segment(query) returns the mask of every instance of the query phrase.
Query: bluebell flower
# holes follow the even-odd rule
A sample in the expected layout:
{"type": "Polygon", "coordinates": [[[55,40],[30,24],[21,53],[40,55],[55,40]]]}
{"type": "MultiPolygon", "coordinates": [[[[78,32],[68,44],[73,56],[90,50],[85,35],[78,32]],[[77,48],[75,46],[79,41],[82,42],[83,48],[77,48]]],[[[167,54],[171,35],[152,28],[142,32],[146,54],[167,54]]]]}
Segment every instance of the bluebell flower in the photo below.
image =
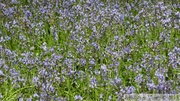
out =
{"type": "Polygon", "coordinates": [[[97,86],[97,81],[95,77],[91,77],[90,80],[90,84],[88,85],[92,88],[96,88],[97,86]]]}
{"type": "Polygon", "coordinates": [[[32,15],[30,11],[28,9],[25,13],[25,14],[26,19],[30,19],[28,18],[32,15]]]}
{"type": "Polygon", "coordinates": [[[79,95],[75,95],[74,100],[77,101],[75,100],[80,100],[80,101],[84,99],[79,95]]]}
{"type": "Polygon", "coordinates": [[[22,97],[17,100],[19,101],[24,101],[22,97]]]}

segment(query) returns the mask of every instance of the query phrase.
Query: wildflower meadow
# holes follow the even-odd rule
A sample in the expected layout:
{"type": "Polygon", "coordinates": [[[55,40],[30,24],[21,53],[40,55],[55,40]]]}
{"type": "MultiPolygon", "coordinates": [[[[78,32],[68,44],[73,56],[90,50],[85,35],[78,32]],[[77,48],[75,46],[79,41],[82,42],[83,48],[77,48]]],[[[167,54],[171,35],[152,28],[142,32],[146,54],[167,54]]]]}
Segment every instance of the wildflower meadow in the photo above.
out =
{"type": "Polygon", "coordinates": [[[0,0],[0,101],[124,101],[124,94],[180,94],[180,0],[0,0]]]}

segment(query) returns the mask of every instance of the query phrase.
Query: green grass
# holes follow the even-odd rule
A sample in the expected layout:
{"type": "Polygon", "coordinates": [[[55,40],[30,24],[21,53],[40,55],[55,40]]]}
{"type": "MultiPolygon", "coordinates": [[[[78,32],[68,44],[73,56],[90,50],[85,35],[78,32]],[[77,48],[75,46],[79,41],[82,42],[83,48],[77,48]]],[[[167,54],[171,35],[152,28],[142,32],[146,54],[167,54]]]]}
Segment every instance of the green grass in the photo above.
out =
{"type": "MultiPolygon", "coordinates": [[[[45,26],[46,33],[41,36],[33,36],[25,34],[24,34],[30,41],[28,42],[24,45],[20,45],[21,41],[21,40],[17,39],[16,40],[17,36],[10,40],[5,43],[4,42],[4,47],[8,48],[9,49],[17,51],[19,53],[28,52],[31,46],[32,48],[32,46],[36,49],[32,51],[35,52],[33,53],[40,55],[43,51],[40,47],[40,45],[44,42],[46,42],[48,47],[54,46],[58,46],[62,49],[61,53],[66,55],[70,49],[73,54],[73,55],[78,57],[78,55],[73,48],[65,44],[72,43],[72,42],[69,38],[69,34],[65,32],[60,31],[58,34],[59,35],[59,39],[58,41],[54,41],[52,34],[52,32],[48,32],[49,28],[48,26],[45,26]]],[[[154,31],[151,32],[154,34],[150,34],[145,38],[144,34],[139,33],[136,35],[132,37],[133,36],[127,36],[129,40],[124,40],[123,42],[123,46],[125,46],[131,43],[132,42],[136,41],[139,47],[133,47],[137,50],[139,50],[139,52],[134,52],[125,56],[130,57],[133,59],[130,61],[128,61],[119,57],[118,60],[119,60],[121,65],[119,67],[119,76],[124,79],[122,79],[122,84],[125,86],[130,86],[132,85],[138,88],[139,87],[138,86],[133,80],[136,75],[136,73],[135,72],[126,70],[125,67],[138,61],[138,59],[142,57],[142,55],[146,52],[152,52],[152,56],[154,56],[159,53],[155,52],[154,53],[148,45],[148,43],[145,39],[149,41],[153,41],[158,40],[156,35],[159,34],[154,31]]],[[[88,76],[85,82],[83,79],[83,81],[76,79],[75,84],[70,77],[65,77],[66,81],[60,84],[56,81],[53,85],[58,92],[59,96],[71,98],[68,100],[74,100],[74,95],[79,94],[89,101],[94,101],[98,99],[99,99],[100,94],[103,93],[105,97],[104,96],[103,100],[107,100],[109,95],[111,95],[111,92],[115,93],[114,92],[111,88],[113,88],[109,85],[108,84],[105,88],[99,87],[101,88],[92,89],[88,87],[88,83],[89,81],[88,76]],[[108,92],[105,92],[107,88],[108,92]],[[91,91],[90,93],[88,92],[91,91]]],[[[3,101],[12,101],[16,99],[17,99],[19,94],[26,94],[23,96],[28,96],[33,94],[35,92],[40,92],[35,88],[31,82],[32,78],[37,74],[36,66],[35,68],[30,70],[23,66],[22,66],[21,70],[18,66],[21,64],[18,64],[15,68],[18,72],[19,70],[21,74],[26,80],[27,78],[26,84],[25,86],[21,86],[21,87],[17,89],[13,86],[8,84],[12,82],[13,81],[9,80],[1,84],[0,88],[4,96],[3,101]],[[27,91],[27,87],[28,88],[32,90],[33,88],[33,91],[27,91]]],[[[111,63],[111,58],[113,57],[109,54],[104,52],[104,48],[109,45],[111,44],[111,40],[115,37],[111,34],[109,30],[102,38],[98,40],[100,47],[101,45],[101,50],[96,51],[93,55],[93,56],[97,61],[99,58],[100,62],[95,64],[98,65],[94,68],[98,69],[99,67],[102,63],[106,64],[111,63]],[[103,59],[101,57],[102,53],[104,53],[108,55],[108,57],[103,59]]],[[[162,51],[163,48],[169,48],[170,50],[174,48],[173,47],[177,45],[175,39],[172,37],[177,36],[178,38],[178,33],[174,32],[172,32],[170,38],[170,43],[161,43],[157,48],[161,50],[160,52],[162,55],[166,53],[166,50],[162,51]]],[[[171,76],[172,73],[175,74],[179,72],[171,68],[171,73],[169,70],[169,78],[167,79],[176,80],[177,77],[171,76]]],[[[139,93],[146,92],[147,89],[144,89],[140,88],[136,90],[139,93]]],[[[113,77],[117,74],[112,72],[112,73],[108,74],[109,77],[113,77]]],[[[90,55],[88,52],[85,56],[83,55],[84,58],[88,59],[90,55]]],[[[89,47],[87,46],[85,47],[87,51],[91,49],[93,47],[89,47]]],[[[87,70],[86,75],[90,74],[89,70],[88,69],[84,69],[82,70],[87,70]]],[[[142,75],[146,75],[147,73],[146,71],[142,71],[142,75]]],[[[97,76],[97,79],[99,79],[99,82],[103,82],[100,77],[97,76]]],[[[114,100],[118,97],[113,95],[114,100]]],[[[4,27],[5,33],[8,33],[5,28],[4,27]]],[[[124,33],[120,31],[119,31],[120,35],[124,33]]],[[[81,68],[89,68],[88,67],[84,66],[86,67],[79,67],[81,68]]],[[[152,72],[152,77],[153,79],[154,72],[152,72]]],[[[49,55],[47,54],[47,57],[51,56],[49,55]]],[[[61,68],[66,68],[64,67],[58,67],[61,68]]],[[[156,29],[159,30],[161,29],[156,29]]],[[[76,44],[78,43],[73,43],[76,44]]],[[[169,68],[171,67],[166,67],[169,68]]]]}

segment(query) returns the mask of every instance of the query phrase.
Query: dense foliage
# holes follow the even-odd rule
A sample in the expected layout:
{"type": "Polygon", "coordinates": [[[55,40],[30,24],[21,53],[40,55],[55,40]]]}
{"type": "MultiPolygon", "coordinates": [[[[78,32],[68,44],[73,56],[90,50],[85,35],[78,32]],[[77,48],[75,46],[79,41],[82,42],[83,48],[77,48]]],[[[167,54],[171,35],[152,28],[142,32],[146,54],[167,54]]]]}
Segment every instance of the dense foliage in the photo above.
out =
{"type": "Polygon", "coordinates": [[[122,100],[124,94],[180,94],[180,19],[180,2],[177,0],[167,0],[162,1],[158,0],[131,0],[127,1],[115,0],[2,0],[0,3],[0,100],[7,101],[24,101],[71,101],[75,100],[96,101],[111,101],[122,100]]]}

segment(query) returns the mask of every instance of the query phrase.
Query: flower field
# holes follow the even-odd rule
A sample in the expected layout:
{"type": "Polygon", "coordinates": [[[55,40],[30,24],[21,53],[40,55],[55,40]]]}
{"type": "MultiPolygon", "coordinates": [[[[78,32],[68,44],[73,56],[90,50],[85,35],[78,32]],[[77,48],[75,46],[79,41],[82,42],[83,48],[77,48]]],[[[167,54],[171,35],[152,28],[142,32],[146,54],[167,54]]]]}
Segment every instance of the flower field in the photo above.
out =
{"type": "Polygon", "coordinates": [[[125,1],[117,0],[0,0],[0,100],[3,101],[124,101],[123,94],[180,94],[180,0],[129,0],[125,1]]]}

